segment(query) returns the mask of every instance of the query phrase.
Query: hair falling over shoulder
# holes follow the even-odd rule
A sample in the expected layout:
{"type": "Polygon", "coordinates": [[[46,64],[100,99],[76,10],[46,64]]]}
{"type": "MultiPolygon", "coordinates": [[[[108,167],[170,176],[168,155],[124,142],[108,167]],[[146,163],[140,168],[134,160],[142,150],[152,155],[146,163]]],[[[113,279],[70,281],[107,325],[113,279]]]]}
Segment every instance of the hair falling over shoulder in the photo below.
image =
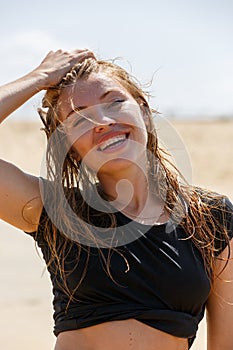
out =
{"type": "MultiPolygon", "coordinates": [[[[150,176],[155,190],[163,200],[165,204],[165,208],[171,216],[174,222],[182,226],[187,235],[187,239],[191,239],[202,254],[206,270],[210,279],[213,281],[215,274],[215,261],[221,241],[216,246],[216,237],[221,233],[219,240],[226,240],[229,248],[228,230],[229,226],[228,219],[228,209],[224,197],[210,191],[204,190],[187,184],[178,170],[172,163],[170,156],[159,144],[154,123],[153,111],[148,104],[148,94],[142,90],[139,83],[123,69],[114,63],[90,58],[75,66],[62,80],[58,86],[48,89],[43,99],[42,108],[38,110],[44,126],[44,130],[49,141],[57,128],[61,125],[59,114],[59,97],[62,89],[75,83],[80,79],[85,79],[92,73],[102,72],[120,83],[132,96],[138,103],[143,105],[149,120],[148,133],[148,142],[147,146],[149,153],[153,155],[149,161],[150,176]]],[[[66,214],[59,192],[62,188],[71,190],[64,190],[68,202],[77,216],[75,230],[77,234],[96,240],[89,228],[89,222],[91,225],[91,209],[77,189],[82,188],[91,188],[97,179],[90,169],[84,167],[72,156],[72,152],[68,151],[64,159],[61,172],[57,166],[60,158],[59,142],[64,141],[65,136],[63,132],[57,132],[54,140],[47,149],[47,180],[54,184],[53,191],[56,203],[56,222],[60,221],[59,227],[63,227],[73,232],[72,221],[66,214]]],[[[56,266],[56,272],[61,275],[64,289],[71,298],[85,276],[86,268],[84,270],[81,279],[74,290],[69,290],[66,281],[66,274],[71,272],[64,270],[64,259],[71,244],[77,246],[77,265],[82,247],[77,243],[64,236],[62,242],[58,237],[58,229],[47,216],[44,226],[44,236],[51,253],[50,265],[56,266]]],[[[115,227],[116,221],[114,214],[106,212],[104,210],[94,213],[98,218],[101,227],[115,227]]],[[[107,273],[111,276],[109,261],[102,256],[107,273]]],[[[53,205],[51,197],[49,198],[51,207],[53,205]]],[[[89,253],[90,248],[85,247],[89,253]]],[[[101,256],[101,247],[99,251],[101,256]]],[[[87,258],[86,267],[88,263],[87,258]]]]}

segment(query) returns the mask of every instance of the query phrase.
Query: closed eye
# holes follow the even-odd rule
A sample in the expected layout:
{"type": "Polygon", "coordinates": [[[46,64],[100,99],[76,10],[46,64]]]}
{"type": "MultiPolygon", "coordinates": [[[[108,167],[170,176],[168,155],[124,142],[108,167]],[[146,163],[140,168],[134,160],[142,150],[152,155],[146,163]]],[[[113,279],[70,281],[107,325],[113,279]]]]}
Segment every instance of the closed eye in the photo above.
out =
{"type": "Polygon", "coordinates": [[[118,98],[113,101],[107,104],[109,108],[118,106],[119,105],[125,102],[126,100],[122,98],[118,98]]]}
{"type": "Polygon", "coordinates": [[[72,114],[73,114],[72,118],[74,118],[74,122],[73,126],[76,126],[82,123],[83,122],[89,121],[92,122],[91,111],[92,107],[86,107],[86,108],[79,109],[81,108],[76,108],[74,109],[72,114]]]}
{"type": "Polygon", "coordinates": [[[76,118],[75,119],[75,120],[72,126],[75,127],[79,125],[83,122],[87,120],[85,117],[79,116],[76,118]]]}
{"type": "Polygon", "coordinates": [[[76,127],[80,125],[88,119],[79,112],[73,112],[66,120],[66,127],[71,128],[76,127]]]}
{"type": "Polygon", "coordinates": [[[125,99],[119,98],[117,99],[116,99],[112,102],[115,103],[121,103],[125,102],[125,99]]]}

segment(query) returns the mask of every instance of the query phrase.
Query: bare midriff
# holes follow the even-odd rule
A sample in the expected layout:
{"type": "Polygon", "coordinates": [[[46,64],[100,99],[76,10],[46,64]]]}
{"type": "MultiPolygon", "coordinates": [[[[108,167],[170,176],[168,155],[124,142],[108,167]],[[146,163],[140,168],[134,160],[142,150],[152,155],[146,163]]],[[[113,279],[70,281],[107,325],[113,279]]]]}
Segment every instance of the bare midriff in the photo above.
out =
{"type": "Polygon", "coordinates": [[[127,320],[107,322],[97,325],[81,329],[63,332],[58,335],[55,350],[134,350],[188,350],[188,341],[184,338],[179,338],[146,325],[134,319],[129,319],[127,320]]]}

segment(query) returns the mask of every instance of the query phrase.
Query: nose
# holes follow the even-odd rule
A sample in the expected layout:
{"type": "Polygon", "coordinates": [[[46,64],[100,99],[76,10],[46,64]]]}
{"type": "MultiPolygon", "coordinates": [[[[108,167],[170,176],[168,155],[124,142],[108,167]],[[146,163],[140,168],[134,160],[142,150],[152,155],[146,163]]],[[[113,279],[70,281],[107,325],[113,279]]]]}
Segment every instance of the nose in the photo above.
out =
{"type": "Polygon", "coordinates": [[[106,131],[115,124],[116,124],[116,122],[111,116],[105,115],[108,113],[104,113],[103,109],[99,106],[100,107],[97,107],[95,111],[94,121],[95,127],[94,125],[95,132],[99,133],[102,132],[106,131]]]}
{"type": "Polygon", "coordinates": [[[110,128],[115,124],[117,123],[113,122],[110,122],[110,121],[108,122],[99,124],[94,127],[95,132],[99,133],[109,130],[109,128],[110,128]]]}

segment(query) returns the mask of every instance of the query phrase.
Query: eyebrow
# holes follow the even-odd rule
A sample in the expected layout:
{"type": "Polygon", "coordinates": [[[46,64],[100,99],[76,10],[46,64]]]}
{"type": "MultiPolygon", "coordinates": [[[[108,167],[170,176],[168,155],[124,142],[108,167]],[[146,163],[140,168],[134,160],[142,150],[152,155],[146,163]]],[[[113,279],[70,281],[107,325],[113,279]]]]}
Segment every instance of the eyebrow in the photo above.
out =
{"type": "MultiPolygon", "coordinates": [[[[72,113],[83,110],[84,109],[88,108],[88,106],[74,106],[74,108],[70,111],[66,117],[67,119],[72,113]]],[[[118,90],[110,90],[108,91],[107,91],[100,96],[100,99],[101,101],[107,97],[105,96],[107,96],[112,93],[119,92],[118,90]]]]}

